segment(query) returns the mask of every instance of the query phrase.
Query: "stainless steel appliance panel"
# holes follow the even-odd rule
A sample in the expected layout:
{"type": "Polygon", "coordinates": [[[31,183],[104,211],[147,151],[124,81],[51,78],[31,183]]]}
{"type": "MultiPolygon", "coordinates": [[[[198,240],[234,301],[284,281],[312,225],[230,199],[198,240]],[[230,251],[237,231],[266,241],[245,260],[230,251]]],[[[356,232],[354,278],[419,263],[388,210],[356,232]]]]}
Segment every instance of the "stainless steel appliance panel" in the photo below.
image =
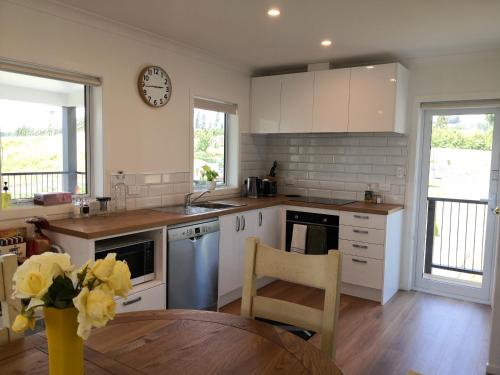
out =
{"type": "Polygon", "coordinates": [[[186,309],[217,310],[218,286],[219,240],[219,224],[217,219],[207,222],[195,223],[176,227],[168,231],[168,265],[167,302],[168,308],[186,309]]]}

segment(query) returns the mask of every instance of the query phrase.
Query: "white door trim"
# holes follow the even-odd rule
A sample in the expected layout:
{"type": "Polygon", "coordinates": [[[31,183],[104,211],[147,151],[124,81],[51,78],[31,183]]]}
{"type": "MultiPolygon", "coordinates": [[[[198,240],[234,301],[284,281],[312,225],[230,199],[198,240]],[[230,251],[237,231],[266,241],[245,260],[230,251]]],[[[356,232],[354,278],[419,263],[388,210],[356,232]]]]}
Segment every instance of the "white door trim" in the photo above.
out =
{"type": "Polygon", "coordinates": [[[421,130],[422,141],[417,154],[421,161],[419,170],[416,174],[418,187],[417,192],[417,224],[416,249],[413,276],[413,289],[420,291],[458,298],[486,304],[491,304],[494,277],[492,264],[496,254],[496,216],[491,214],[491,209],[498,205],[498,201],[500,184],[497,183],[494,202],[490,198],[487,231],[488,235],[485,250],[483,273],[483,287],[479,288],[452,284],[445,281],[426,280],[422,276],[425,242],[425,231],[428,181],[430,162],[429,155],[432,128],[431,121],[433,115],[453,115],[468,114],[495,113],[496,124],[495,122],[491,169],[499,170],[500,154],[500,108],[482,108],[472,109],[451,109],[441,110],[433,109],[421,111],[423,123],[421,130]]]}

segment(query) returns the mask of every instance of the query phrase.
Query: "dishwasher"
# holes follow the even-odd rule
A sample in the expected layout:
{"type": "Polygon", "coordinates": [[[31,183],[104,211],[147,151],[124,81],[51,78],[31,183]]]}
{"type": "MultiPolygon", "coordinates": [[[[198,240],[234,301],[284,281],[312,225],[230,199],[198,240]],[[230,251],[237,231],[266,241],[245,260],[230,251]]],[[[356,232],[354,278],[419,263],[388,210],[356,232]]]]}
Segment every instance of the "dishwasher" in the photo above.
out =
{"type": "Polygon", "coordinates": [[[182,224],[169,227],[167,232],[168,238],[167,271],[167,309],[180,309],[217,310],[218,292],[219,239],[220,230],[218,218],[209,220],[182,224]]]}

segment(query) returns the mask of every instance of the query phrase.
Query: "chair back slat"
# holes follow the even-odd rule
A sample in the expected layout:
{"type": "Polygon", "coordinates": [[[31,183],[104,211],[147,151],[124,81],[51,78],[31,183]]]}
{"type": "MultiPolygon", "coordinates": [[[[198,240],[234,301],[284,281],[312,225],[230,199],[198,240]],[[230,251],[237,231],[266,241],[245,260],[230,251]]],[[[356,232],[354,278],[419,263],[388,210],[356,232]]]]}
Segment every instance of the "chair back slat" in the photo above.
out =
{"type": "Polygon", "coordinates": [[[259,243],[259,239],[251,237],[247,239],[241,311],[242,315],[249,318],[260,317],[269,319],[322,333],[321,350],[334,359],[336,347],[335,345],[340,297],[341,273],[341,253],[337,250],[331,250],[325,255],[308,255],[285,252],[259,243]],[[256,289],[256,279],[266,276],[294,283],[317,288],[325,290],[325,295],[323,311],[306,306],[268,297],[257,296],[256,289]]]}
{"type": "Polygon", "coordinates": [[[256,256],[254,272],[259,277],[266,276],[307,286],[324,289],[327,271],[327,266],[324,256],[305,256],[301,254],[291,252],[277,251],[273,248],[259,243],[259,250],[256,256]]]}
{"type": "Polygon", "coordinates": [[[254,296],[253,299],[252,311],[254,316],[264,317],[268,319],[317,332],[321,332],[322,328],[321,322],[322,322],[323,311],[318,309],[293,303],[287,301],[261,296],[254,296]]]}

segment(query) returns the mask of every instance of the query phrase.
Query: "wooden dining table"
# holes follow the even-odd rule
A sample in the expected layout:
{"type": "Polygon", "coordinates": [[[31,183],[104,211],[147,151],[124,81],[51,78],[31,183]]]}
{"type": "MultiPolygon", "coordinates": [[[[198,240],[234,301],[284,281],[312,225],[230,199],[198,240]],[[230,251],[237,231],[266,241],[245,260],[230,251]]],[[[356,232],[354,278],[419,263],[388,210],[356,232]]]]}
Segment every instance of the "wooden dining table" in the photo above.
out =
{"type": "MultiPolygon", "coordinates": [[[[162,311],[147,311],[119,314],[106,327],[94,329],[84,347],[85,374],[253,374],[327,374],[342,375],[341,371],[334,362],[312,345],[285,331],[268,324],[234,315],[214,312],[187,310],[166,310],[162,311]]],[[[42,332],[0,347],[0,374],[48,374],[47,340],[42,332]]]]}

